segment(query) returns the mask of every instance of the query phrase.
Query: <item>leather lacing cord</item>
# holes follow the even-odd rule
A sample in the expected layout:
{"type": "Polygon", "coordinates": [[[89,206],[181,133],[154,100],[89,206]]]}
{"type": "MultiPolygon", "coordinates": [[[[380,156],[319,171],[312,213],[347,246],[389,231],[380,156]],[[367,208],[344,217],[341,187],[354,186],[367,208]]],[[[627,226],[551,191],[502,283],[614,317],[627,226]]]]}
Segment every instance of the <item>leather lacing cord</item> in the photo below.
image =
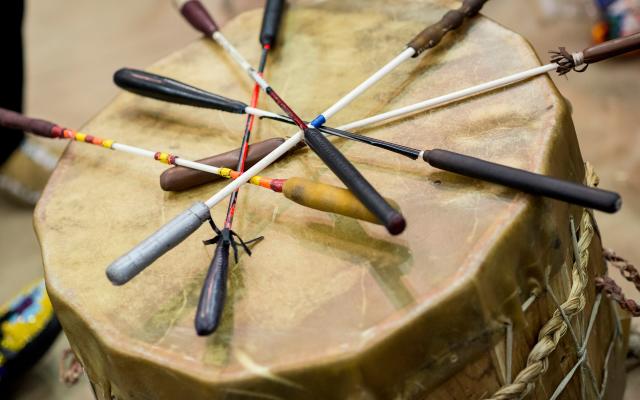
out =
{"type": "MultiPolygon", "coordinates": [[[[633,300],[626,297],[623,292],[621,287],[609,276],[596,277],[596,288],[600,291],[608,298],[618,303],[621,308],[629,312],[633,317],[640,317],[640,306],[633,300]]],[[[617,255],[611,250],[605,249],[603,255],[604,258],[609,264],[618,269],[626,280],[633,283],[640,292],[640,274],[634,265],[625,259],[617,255]]]]}
{"type": "Polygon", "coordinates": [[[549,52],[552,56],[550,61],[558,65],[556,72],[560,75],[564,75],[572,71],[579,72],[583,72],[587,70],[588,64],[580,68],[578,68],[584,64],[584,56],[582,52],[576,53],[569,53],[564,47],[560,47],[557,51],[551,51],[549,52]]]}

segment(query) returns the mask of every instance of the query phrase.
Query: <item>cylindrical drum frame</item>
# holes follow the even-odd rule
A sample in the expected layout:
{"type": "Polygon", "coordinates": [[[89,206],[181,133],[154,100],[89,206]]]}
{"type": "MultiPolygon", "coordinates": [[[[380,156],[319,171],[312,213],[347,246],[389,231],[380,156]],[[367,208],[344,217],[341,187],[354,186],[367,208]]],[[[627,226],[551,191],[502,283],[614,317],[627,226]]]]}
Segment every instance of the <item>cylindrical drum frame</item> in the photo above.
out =
{"type": "MultiPolygon", "coordinates": [[[[126,285],[113,287],[104,274],[107,266],[170,219],[224,187],[220,181],[182,193],[163,193],[159,185],[160,165],[77,143],[68,146],[35,212],[35,227],[42,246],[48,291],[62,325],[100,399],[215,399],[219,398],[372,399],[468,399],[528,395],[532,398],[588,398],[605,389],[607,399],[622,399],[625,326],[611,302],[595,293],[594,278],[605,273],[599,232],[590,212],[561,202],[528,196],[494,185],[446,173],[381,150],[337,138],[334,143],[384,196],[397,201],[408,221],[406,233],[391,238],[382,227],[304,208],[262,188],[242,187],[234,229],[246,238],[264,235],[266,239],[231,266],[226,307],[217,333],[201,339],[192,326],[198,296],[213,250],[201,244],[214,234],[206,224],[126,285]]],[[[447,0],[331,1],[290,5],[285,15],[278,48],[270,59],[266,78],[305,119],[313,117],[402,50],[407,40],[459,3],[447,0]]],[[[412,147],[445,149],[560,178],[594,185],[595,174],[584,166],[567,104],[548,77],[542,77],[359,132],[412,147]]],[[[521,37],[480,16],[446,37],[438,47],[404,64],[334,118],[334,126],[540,65],[535,53],[521,37]]],[[[84,127],[86,132],[198,159],[238,147],[244,117],[172,105],[123,93],[84,127]]],[[[152,66],[151,71],[245,102],[251,96],[252,84],[211,40],[201,39],[152,66]]],[[[262,172],[266,177],[285,178],[300,176],[339,186],[339,181],[309,149],[301,149],[262,172]]],[[[222,31],[252,63],[258,64],[261,9],[238,15],[222,31]]],[[[256,124],[254,141],[293,134],[292,128],[264,120],[256,124]]],[[[213,208],[212,217],[221,222],[226,207],[213,208]]],[[[270,101],[263,100],[260,107],[278,111],[270,101]]]]}

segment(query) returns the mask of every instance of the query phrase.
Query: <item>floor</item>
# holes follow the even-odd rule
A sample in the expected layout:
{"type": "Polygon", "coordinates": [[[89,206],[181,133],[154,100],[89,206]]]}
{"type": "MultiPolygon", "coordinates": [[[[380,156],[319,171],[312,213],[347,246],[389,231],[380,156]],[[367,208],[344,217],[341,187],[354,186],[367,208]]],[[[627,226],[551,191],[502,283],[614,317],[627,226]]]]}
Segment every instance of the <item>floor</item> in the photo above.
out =
{"type": "MultiPolygon", "coordinates": [[[[54,119],[69,126],[80,126],[110,101],[117,92],[111,81],[112,72],[123,66],[144,67],[199,37],[177,15],[169,0],[104,1],[94,0],[49,0],[29,2],[26,29],[27,60],[28,64],[27,109],[30,114],[54,119]]],[[[634,261],[640,262],[640,248],[633,239],[640,236],[640,177],[634,173],[640,165],[640,128],[637,112],[640,108],[639,59],[627,58],[592,67],[587,74],[555,79],[560,91],[573,103],[574,117],[584,157],[594,164],[604,187],[620,192],[626,201],[623,210],[615,215],[597,215],[607,246],[634,261]]],[[[571,49],[582,49],[590,40],[590,24],[593,14],[586,5],[588,0],[567,0],[560,2],[537,0],[492,0],[485,8],[485,14],[528,38],[542,58],[546,58],[546,51],[564,45],[571,49]]],[[[39,249],[31,224],[32,209],[0,196],[0,253],[4,262],[0,267],[0,301],[6,300],[17,288],[42,276],[39,249]]],[[[15,397],[19,399],[92,399],[86,379],[70,388],[58,382],[58,364],[61,352],[68,345],[62,337],[43,360],[20,383],[15,397]]],[[[263,3],[255,0],[206,0],[221,23],[240,11],[263,3]]],[[[637,399],[640,388],[640,368],[629,376],[626,400],[637,399]]],[[[51,153],[60,153],[63,145],[46,143],[51,153]]],[[[632,293],[632,287],[625,285],[626,293],[632,293]]]]}

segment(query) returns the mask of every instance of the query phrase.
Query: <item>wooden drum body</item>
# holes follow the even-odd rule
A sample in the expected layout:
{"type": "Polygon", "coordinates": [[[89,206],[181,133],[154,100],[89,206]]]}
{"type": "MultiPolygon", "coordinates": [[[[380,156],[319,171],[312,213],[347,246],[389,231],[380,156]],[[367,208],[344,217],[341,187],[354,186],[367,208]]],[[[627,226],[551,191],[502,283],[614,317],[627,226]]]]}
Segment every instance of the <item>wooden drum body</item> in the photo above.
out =
{"type": "MultiPolygon", "coordinates": [[[[195,334],[193,321],[200,289],[214,249],[201,243],[214,234],[207,225],[125,286],[113,287],[104,274],[107,265],[195,201],[205,199],[225,185],[223,181],[179,194],[161,192],[157,179],[163,168],[153,162],[77,143],[70,144],[36,210],[35,226],[42,245],[48,291],[60,320],[100,399],[216,399],[220,398],[373,399],[478,399],[490,396],[523,369],[541,329],[557,308],[551,293],[563,304],[575,283],[570,217],[574,216],[584,260],[584,299],[570,316],[575,332],[586,332],[596,296],[592,278],[604,273],[599,235],[584,241],[592,221],[579,207],[525,195],[497,186],[435,170],[425,165],[362,144],[331,139],[383,195],[398,202],[409,224],[404,234],[391,238],[382,227],[304,208],[259,187],[242,187],[234,229],[246,239],[264,235],[251,258],[243,254],[230,271],[227,304],[219,331],[204,339],[195,334]]],[[[274,53],[265,76],[305,119],[315,116],[397,54],[411,37],[458,3],[451,1],[329,1],[314,5],[292,5],[285,15],[280,46],[274,53]]],[[[517,85],[359,132],[418,148],[443,148],[532,171],[583,183],[585,171],[567,104],[546,76],[517,85]]],[[[420,59],[409,61],[335,117],[331,127],[539,65],[536,55],[524,39],[483,17],[477,17],[420,59]]],[[[151,149],[167,150],[192,160],[236,148],[240,142],[245,118],[121,94],[86,126],[83,131],[151,149]]],[[[213,42],[202,39],[154,65],[151,70],[244,102],[251,98],[252,83],[213,42]]],[[[608,369],[607,398],[621,399],[624,341],[614,307],[602,298],[589,335],[587,358],[600,387],[605,363],[608,369]]],[[[567,331],[531,387],[531,398],[548,398],[576,362],[576,345],[567,331]]],[[[263,171],[265,176],[281,178],[302,176],[339,186],[339,181],[310,150],[305,149],[263,171]]],[[[260,9],[240,15],[223,28],[225,34],[253,64],[258,64],[260,9]]],[[[258,123],[253,140],[292,135],[295,129],[265,120],[258,123]]],[[[582,386],[589,385],[588,371],[578,370],[560,398],[579,398],[582,386]]],[[[215,221],[222,221],[227,203],[211,210],[215,221]]],[[[260,107],[277,111],[275,104],[263,98],[260,107]]]]}

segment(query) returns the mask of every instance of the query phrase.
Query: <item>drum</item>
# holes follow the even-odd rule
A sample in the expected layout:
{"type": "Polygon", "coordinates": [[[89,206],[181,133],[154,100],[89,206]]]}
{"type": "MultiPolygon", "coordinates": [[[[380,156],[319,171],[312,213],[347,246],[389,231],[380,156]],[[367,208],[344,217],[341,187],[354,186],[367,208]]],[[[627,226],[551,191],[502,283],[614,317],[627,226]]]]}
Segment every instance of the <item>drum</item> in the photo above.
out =
{"type": "MultiPolygon", "coordinates": [[[[610,399],[620,399],[624,388],[625,325],[612,304],[595,293],[593,278],[605,272],[596,223],[589,212],[565,203],[528,196],[494,185],[461,177],[357,143],[331,139],[381,193],[399,204],[409,224],[404,234],[391,238],[381,226],[304,208],[260,188],[244,186],[241,191],[234,229],[247,239],[262,235],[267,238],[230,268],[227,302],[219,330],[209,337],[197,337],[192,322],[213,249],[201,243],[214,235],[206,225],[125,286],[115,287],[105,277],[105,267],[195,201],[205,199],[227,184],[219,181],[182,193],[165,193],[158,187],[161,165],[78,143],[70,143],[36,210],[35,225],[42,247],[48,290],[61,323],[100,399],[220,399],[224,398],[305,399],[444,399],[515,398],[527,392],[532,399],[548,399],[560,387],[559,398],[594,398],[596,389],[610,399]]],[[[292,5],[285,15],[281,41],[268,66],[266,78],[307,119],[326,108],[395,55],[407,39],[457,5],[456,1],[328,1],[292,5]]],[[[585,171],[567,103],[546,76],[362,131],[377,138],[421,148],[438,147],[561,178],[594,184],[595,174],[585,171]]],[[[538,57],[524,39],[484,17],[477,17],[415,62],[407,62],[333,119],[334,126],[539,65],[538,57]]],[[[172,105],[123,93],[84,127],[84,132],[197,159],[239,147],[244,117],[172,105]]],[[[153,65],[150,70],[232,98],[250,99],[253,84],[213,42],[201,39],[153,65]]],[[[309,149],[302,149],[262,172],[269,177],[303,176],[337,186],[341,183],[309,149]]],[[[258,63],[261,9],[241,14],[223,28],[225,34],[254,65],[258,63]]],[[[293,128],[265,120],[258,122],[253,141],[293,134],[293,128]]],[[[226,206],[212,209],[214,220],[222,222],[226,206]]],[[[260,106],[278,112],[274,103],[263,99],[260,106]]]]}

